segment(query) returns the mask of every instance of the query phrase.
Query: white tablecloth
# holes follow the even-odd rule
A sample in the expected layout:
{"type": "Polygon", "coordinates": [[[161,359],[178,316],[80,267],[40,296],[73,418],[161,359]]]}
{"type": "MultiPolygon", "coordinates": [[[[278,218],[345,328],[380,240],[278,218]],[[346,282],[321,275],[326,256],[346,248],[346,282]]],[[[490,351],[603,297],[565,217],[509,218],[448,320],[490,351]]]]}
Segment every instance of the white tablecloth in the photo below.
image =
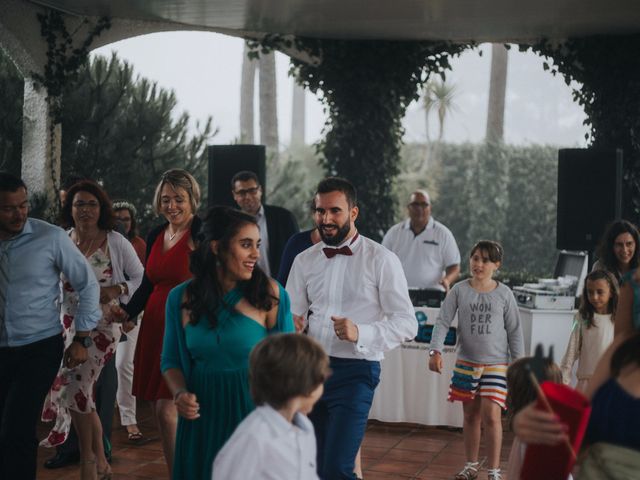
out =
{"type": "MultiPolygon", "coordinates": [[[[382,362],[381,379],[376,391],[369,418],[387,422],[404,422],[428,425],[440,425],[461,427],[463,419],[461,402],[452,403],[447,401],[448,390],[455,361],[457,346],[445,347],[443,354],[444,366],[443,373],[439,374],[429,371],[427,367],[429,343],[408,342],[386,354],[382,362]]],[[[416,308],[416,311],[423,311],[427,316],[427,324],[435,324],[439,308],[416,308]]],[[[455,318],[452,326],[458,325],[455,318]]]]}

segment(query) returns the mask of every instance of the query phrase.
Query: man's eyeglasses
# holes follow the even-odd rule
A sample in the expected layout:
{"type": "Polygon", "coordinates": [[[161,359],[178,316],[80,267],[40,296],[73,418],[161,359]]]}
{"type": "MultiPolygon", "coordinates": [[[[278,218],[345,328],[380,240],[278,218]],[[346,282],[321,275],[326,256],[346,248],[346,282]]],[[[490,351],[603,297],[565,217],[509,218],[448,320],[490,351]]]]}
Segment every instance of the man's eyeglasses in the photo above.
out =
{"type": "Polygon", "coordinates": [[[260,189],[259,185],[258,187],[254,187],[246,189],[238,190],[234,191],[234,194],[241,197],[248,196],[246,195],[252,196],[256,195],[260,189]]]}
{"type": "Polygon", "coordinates": [[[414,209],[421,208],[425,208],[429,207],[430,204],[426,202],[412,202],[407,205],[411,208],[416,208],[414,209]]]}
{"type": "Polygon", "coordinates": [[[99,207],[101,205],[97,202],[93,201],[86,202],[80,201],[72,203],[72,206],[78,209],[88,208],[89,209],[95,209],[99,207]]]}

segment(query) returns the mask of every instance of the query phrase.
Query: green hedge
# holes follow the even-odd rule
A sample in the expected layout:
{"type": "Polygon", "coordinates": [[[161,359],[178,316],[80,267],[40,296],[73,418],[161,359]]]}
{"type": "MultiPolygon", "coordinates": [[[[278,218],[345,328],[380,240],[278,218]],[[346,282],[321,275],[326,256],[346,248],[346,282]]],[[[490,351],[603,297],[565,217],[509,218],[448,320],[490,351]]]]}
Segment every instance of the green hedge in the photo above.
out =
{"type": "MultiPolygon", "coordinates": [[[[418,187],[429,187],[433,203],[433,216],[451,229],[461,250],[463,272],[468,270],[466,259],[472,245],[480,239],[495,239],[504,245],[505,255],[502,276],[513,280],[515,284],[541,276],[551,275],[557,256],[555,242],[557,183],[557,148],[550,146],[514,146],[498,144],[442,144],[439,148],[439,160],[428,163],[427,168],[418,169],[426,154],[426,145],[408,144],[402,149],[401,182],[397,189],[400,205],[406,205],[409,192],[418,187]],[[417,177],[414,172],[422,170],[417,177]]],[[[395,212],[398,221],[407,215],[402,207],[395,212]]]]}

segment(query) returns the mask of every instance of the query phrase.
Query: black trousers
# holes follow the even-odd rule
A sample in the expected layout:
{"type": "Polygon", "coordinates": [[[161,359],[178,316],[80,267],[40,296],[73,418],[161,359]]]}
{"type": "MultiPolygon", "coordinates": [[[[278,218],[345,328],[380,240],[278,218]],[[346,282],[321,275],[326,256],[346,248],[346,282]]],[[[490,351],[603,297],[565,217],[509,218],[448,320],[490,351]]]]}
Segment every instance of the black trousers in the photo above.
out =
{"type": "Polygon", "coordinates": [[[36,467],[38,443],[36,430],[45,398],[59,369],[62,358],[64,345],[61,334],[20,347],[0,347],[0,479],[31,480],[36,478],[36,467]]]}
{"type": "MultiPolygon", "coordinates": [[[[103,431],[103,440],[105,440],[105,451],[110,442],[117,390],[117,373],[115,365],[115,355],[104,365],[96,383],[96,409],[102,425],[103,431]]],[[[66,442],[56,447],[57,452],[67,454],[75,453],[79,452],[79,447],[77,434],[73,425],[66,442]]]]}

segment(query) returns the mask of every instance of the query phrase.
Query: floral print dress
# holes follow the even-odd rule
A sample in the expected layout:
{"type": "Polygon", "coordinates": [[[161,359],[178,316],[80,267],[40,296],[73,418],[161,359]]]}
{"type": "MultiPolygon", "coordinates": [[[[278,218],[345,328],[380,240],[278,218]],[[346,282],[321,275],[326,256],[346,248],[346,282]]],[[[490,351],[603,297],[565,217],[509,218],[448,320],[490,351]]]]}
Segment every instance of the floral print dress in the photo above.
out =
{"type": "MultiPolygon", "coordinates": [[[[55,420],[55,424],[47,437],[39,443],[47,448],[65,443],[71,427],[71,419],[70,410],[88,414],[95,409],[95,384],[103,367],[114,355],[121,332],[121,325],[113,322],[112,317],[109,313],[111,305],[118,300],[114,300],[109,304],[101,304],[103,315],[96,327],[91,333],[92,345],[88,349],[88,360],[75,368],[67,368],[63,363],[45,400],[41,419],[46,422],[55,420]]],[[[74,316],[78,305],[78,296],[63,274],[63,301],[61,311],[65,348],[69,346],[75,334],[74,316]]],[[[87,258],[101,287],[112,286],[112,268],[108,248],[108,244],[104,241],[105,251],[100,248],[87,258]]]]}

